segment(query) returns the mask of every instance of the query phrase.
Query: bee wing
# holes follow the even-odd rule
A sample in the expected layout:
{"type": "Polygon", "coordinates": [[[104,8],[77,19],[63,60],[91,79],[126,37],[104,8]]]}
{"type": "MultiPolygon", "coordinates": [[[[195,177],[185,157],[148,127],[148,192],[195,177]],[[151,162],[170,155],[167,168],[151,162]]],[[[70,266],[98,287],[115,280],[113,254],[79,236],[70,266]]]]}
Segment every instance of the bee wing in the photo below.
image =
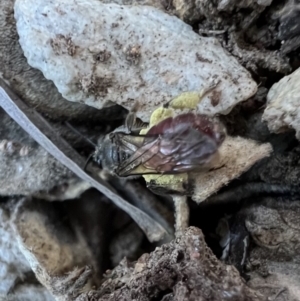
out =
{"type": "MultiPolygon", "coordinates": [[[[149,137],[144,137],[145,141],[145,144],[138,149],[127,159],[122,162],[119,166],[116,172],[119,176],[125,176],[141,174],[150,173],[149,172],[143,168],[143,164],[149,160],[158,152],[159,144],[159,139],[149,139],[149,137]]],[[[151,170],[153,171],[151,173],[156,174],[155,170],[151,170]]]]}
{"type": "Polygon", "coordinates": [[[124,151],[133,153],[137,151],[144,143],[144,136],[126,134],[122,133],[115,133],[115,142],[118,147],[124,151]]]}
{"type": "Polygon", "coordinates": [[[144,137],[144,144],[118,167],[117,173],[121,176],[126,176],[136,174],[173,174],[203,169],[211,160],[212,157],[216,154],[218,147],[215,140],[208,136],[192,128],[183,126],[182,129],[175,131],[168,131],[160,135],[147,137],[144,137]]]}

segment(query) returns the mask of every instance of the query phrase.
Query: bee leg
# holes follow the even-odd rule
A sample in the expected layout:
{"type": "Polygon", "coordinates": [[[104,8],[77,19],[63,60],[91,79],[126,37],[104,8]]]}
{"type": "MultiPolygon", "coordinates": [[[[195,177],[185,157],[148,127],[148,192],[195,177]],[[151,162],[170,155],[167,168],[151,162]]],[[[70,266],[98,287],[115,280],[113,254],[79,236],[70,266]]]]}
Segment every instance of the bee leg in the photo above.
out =
{"type": "Polygon", "coordinates": [[[215,80],[211,82],[208,86],[203,88],[199,93],[199,98],[201,99],[209,92],[213,90],[219,85],[220,81],[221,80],[215,81],[215,80]]]}
{"type": "Polygon", "coordinates": [[[83,170],[86,171],[88,165],[93,158],[94,154],[95,153],[91,153],[86,160],[84,166],[83,165],[83,170]]]}
{"type": "Polygon", "coordinates": [[[184,92],[179,95],[170,101],[165,105],[164,106],[165,108],[170,107],[174,109],[181,109],[179,110],[188,109],[197,109],[198,105],[203,99],[205,95],[216,88],[220,82],[221,81],[213,81],[199,91],[192,91],[184,92]]]}
{"type": "Polygon", "coordinates": [[[136,122],[136,116],[134,112],[130,112],[127,116],[125,120],[125,126],[129,131],[130,133],[134,127],[134,126],[136,122]]]}
{"type": "Polygon", "coordinates": [[[187,196],[177,195],[173,195],[172,197],[174,202],[175,212],[175,233],[176,237],[181,236],[188,226],[189,224],[189,209],[187,201],[187,196]]]}
{"type": "Polygon", "coordinates": [[[128,114],[125,120],[125,124],[126,130],[127,128],[130,134],[131,132],[139,129],[143,127],[142,126],[143,123],[138,121],[136,117],[136,112],[139,110],[140,104],[138,101],[136,101],[128,114]]]}
{"type": "Polygon", "coordinates": [[[74,133],[87,142],[88,142],[91,146],[96,147],[96,144],[87,137],[85,136],[79,131],[68,122],[67,121],[63,123],[74,133]]]}

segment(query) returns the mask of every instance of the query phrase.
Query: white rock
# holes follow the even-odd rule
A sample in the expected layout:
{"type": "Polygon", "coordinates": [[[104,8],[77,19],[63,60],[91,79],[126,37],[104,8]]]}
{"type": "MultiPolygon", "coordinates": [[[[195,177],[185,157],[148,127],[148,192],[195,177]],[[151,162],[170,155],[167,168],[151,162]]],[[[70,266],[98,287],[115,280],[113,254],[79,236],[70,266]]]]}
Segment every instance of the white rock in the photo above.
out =
{"type": "Polygon", "coordinates": [[[26,277],[31,271],[30,265],[20,250],[16,237],[11,225],[11,219],[8,208],[17,205],[15,204],[6,202],[2,202],[0,206],[0,284],[0,300],[27,300],[36,301],[41,300],[50,301],[54,301],[54,299],[46,289],[40,285],[31,283],[26,277]],[[23,283],[19,283],[21,279],[23,283]]]}
{"type": "Polygon", "coordinates": [[[273,85],[269,92],[267,96],[267,106],[264,112],[262,119],[267,121],[270,131],[277,133],[283,132],[291,128],[296,130],[296,137],[300,140],[300,73],[300,67],[295,72],[283,78],[277,83],[273,85]]]}
{"type": "Polygon", "coordinates": [[[129,110],[137,100],[141,103],[138,116],[146,122],[154,109],[185,91],[197,91],[208,86],[213,81],[220,81],[216,90],[208,94],[199,105],[199,112],[210,115],[218,113],[228,113],[237,103],[247,99],[256,93],[257,86],[247,71],[232,57],[225,51],[215,39],[201,37],[194,32],[191,27],[175,17],[149,6],[124,6],[116,4],[107,4],[94,0],[16,0],[15,5],[15,15],[21,46],[30,65],[42,71],[45,77],[53,81],[65,99],[76,102],[83,102],[99,109],[116,102],[129,110]]]}
{"type": "Polygon", "coordinates": [[[255,163],[264,158],[270,156],[272,149],[271,144],[267,143],[260,144],[253,140],[240,137],[232,137],[228,136],[220,148],[220,158],[219,167],[216,166],[215,169],[205,173],[194,174],[193,178],[195,187],[192,198],[195,202],[199,203],[204,201],[209,197],[220,190],[224,186],[229,184],[233,180],[237,178],[252,167],[255,163]]]}

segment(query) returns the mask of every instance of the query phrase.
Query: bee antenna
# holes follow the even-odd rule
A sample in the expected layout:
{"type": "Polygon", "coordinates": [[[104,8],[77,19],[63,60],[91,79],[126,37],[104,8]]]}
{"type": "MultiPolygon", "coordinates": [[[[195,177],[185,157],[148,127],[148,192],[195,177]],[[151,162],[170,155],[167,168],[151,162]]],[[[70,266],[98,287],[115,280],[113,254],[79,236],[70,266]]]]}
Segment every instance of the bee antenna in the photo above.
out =
{"type": "Polygon", "coordinates": [[[88,157],[84,165],[83,170],[85,171],[90,161],[91,161],[94,154],[95,153],[91,153],[88,157]]]}
{"type": "Polygon", "coordinates": [[[91,145],[94,147],[98,146],[90,139],[85,136],[79,131],[75,128],[68,122],[66,121],[65,123],[67,127],[75,133],[86,141],[91,145]]]}

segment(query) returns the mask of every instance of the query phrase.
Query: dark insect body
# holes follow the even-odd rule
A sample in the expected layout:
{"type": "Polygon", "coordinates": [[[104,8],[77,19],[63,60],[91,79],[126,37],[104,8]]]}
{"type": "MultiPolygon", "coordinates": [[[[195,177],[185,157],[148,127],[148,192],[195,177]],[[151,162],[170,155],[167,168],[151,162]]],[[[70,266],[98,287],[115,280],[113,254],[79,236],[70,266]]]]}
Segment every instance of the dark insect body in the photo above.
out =
{"type": "Polygon", "coordinates": [[[218,156],[218,149],[225,138],[225,129],[221,124],[206,116],[192,113],[187,113],[168,118],[151,127],[145,135],[134,134],[134,133],[125,128],[120,128],[109,134],[100,142],[95,152],[94,157],[95,161],[101,164],[103,168],[108,170],[122,177],[134,175],[157,174],[175,174],[194,171],[200,171],[209,169],[218,156]]]}

